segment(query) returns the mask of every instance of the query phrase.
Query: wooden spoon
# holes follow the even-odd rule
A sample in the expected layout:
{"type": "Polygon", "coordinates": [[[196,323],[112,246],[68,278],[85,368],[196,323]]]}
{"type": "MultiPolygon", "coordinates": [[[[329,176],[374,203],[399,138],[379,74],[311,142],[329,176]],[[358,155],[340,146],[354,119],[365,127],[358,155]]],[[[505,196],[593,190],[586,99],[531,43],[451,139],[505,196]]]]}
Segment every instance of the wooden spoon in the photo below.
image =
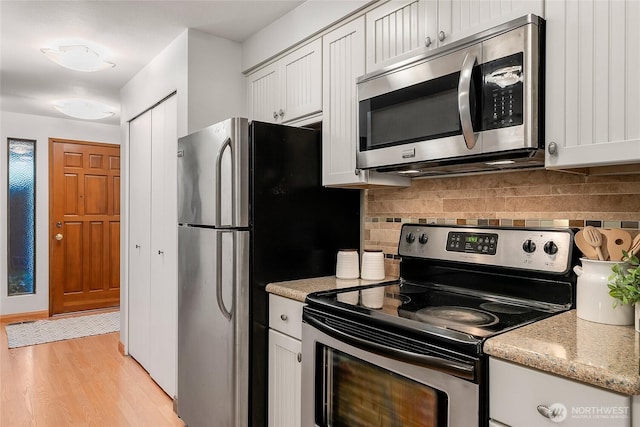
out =
{"type": "Polygon", "coordinates": [[[623,258],[623,251],[629,251],[632,244],[632,239],[629,233],[621,229],[601,229],[600,231],[604,238],[603,239],[602,248],[606,247],[611,261],[621,261],[623,258]]]}
{"type": "Polygon", "coordinates": [[[585,239],[583,230],[579,230],[575,235],[574,239],[576,244],[578,248],[583,254],[587,258],[593,260],[597,260],[597,254],[595,250],[585,239]]]}
{"type": "Polygon", "coordinates": [[[583,234],[587,243],[595,248],[597,256],[598,256],[598,260],[604,260],[604,258],[601,250],[602,240],[602,236],[600,232],[594,227],[590,226],[586,226],[583,230],[584,232],[583,234]]]}
{"type": "Polygon", "coordinates": [[[637,254],[640,253],[640,232],[638,235],[637,234],[633,240],[633,241],[629,250],[629,255],[632,256],[637,254]]]}

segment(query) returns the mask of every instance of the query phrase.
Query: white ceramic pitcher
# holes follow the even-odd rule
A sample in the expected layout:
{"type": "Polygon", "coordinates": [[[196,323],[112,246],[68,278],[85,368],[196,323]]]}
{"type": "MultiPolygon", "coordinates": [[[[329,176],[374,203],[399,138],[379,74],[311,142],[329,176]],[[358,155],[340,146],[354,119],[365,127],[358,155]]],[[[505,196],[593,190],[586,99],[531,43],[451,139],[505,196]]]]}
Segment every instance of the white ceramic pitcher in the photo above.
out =
{"type": "Polygon", "coordinates": [[[609,277],[613,274],[611,267],[616,264],[624,265],[624,262],[591,260],[586,258],[580,258],[582,266],[575,266],[574,271],[578,275],[577,284],[576,312],[578,318],[594,322],[612,325],[632,325],[634,321],[634,309],[633,305],[625,305],[618,303],[614,306],[617,300],[610,296],[608,287],[609,277]]]}

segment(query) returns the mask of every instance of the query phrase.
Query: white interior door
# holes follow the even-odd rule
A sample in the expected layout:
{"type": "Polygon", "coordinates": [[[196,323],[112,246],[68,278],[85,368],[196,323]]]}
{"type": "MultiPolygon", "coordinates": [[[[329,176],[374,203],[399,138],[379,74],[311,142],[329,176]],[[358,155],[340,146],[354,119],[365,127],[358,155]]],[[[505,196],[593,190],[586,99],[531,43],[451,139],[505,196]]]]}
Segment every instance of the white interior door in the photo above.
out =
{"type": "Polygon", "coordinates": [[[151,110],[131,121],[129,127],[129,156],[130,160],[129,183],[130,192],[129,211],[129,247],[128,314],[128,351],[142,366],[148,366],[149,361],[150,309],[150,261],[151,253],[150,240],[151,192],[151,110]]]}
{"type": "Polygon", "coordinates": [[[150,309],[150,327],[149,342],[150,356],[149,372],[156,382],[171,396],[176,396],[177,366],[177,200],[177,105],[175,95],[153,109],[151,121],[152,128],[151,175],[151,275],[149,301],[150,309]]]}

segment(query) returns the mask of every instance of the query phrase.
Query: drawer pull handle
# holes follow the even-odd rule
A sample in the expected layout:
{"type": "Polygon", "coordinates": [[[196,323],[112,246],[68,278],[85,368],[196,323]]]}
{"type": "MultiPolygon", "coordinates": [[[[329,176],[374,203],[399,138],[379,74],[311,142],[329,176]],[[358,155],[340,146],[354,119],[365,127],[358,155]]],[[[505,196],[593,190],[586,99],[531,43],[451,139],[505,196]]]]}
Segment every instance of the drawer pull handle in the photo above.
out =
{"type": "Polygon", "coordinates": [[[281,314],[280,318],[281,318],[282,321],[286,321],[288,320],[288,316],[285,314],[281,314]]]}
{"type": "Polygon", "coordinates": [[[538,405],[537,410],[541,415],[553,421],[562,421],[566,416],[566,411],[562,408],[555,404],[549,407],[545,405],[538,405]]]}
{"type": "Polygon", "coordinates": [[[302,355],[303,354],[299,353],[297,355],[297,360],[300,364],[302,360],[302,355]]]}

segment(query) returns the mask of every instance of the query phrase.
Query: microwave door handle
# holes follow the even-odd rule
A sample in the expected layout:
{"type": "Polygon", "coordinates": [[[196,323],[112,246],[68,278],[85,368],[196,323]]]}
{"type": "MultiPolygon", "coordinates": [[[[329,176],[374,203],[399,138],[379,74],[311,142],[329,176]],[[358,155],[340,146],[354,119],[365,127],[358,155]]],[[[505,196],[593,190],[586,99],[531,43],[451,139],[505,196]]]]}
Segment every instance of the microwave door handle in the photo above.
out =
{"type": "Polygon", "coordinates": [[[471,116],[470,96],[472,75],[473,67],[477,60],[477,56],[469,52],[465,56],[462,66],[460,76],[458,90],[458,105],[463,137],[466,145],[469,150],[473,149],[476,145],[477,139],[474,132],[471,116]]]}

